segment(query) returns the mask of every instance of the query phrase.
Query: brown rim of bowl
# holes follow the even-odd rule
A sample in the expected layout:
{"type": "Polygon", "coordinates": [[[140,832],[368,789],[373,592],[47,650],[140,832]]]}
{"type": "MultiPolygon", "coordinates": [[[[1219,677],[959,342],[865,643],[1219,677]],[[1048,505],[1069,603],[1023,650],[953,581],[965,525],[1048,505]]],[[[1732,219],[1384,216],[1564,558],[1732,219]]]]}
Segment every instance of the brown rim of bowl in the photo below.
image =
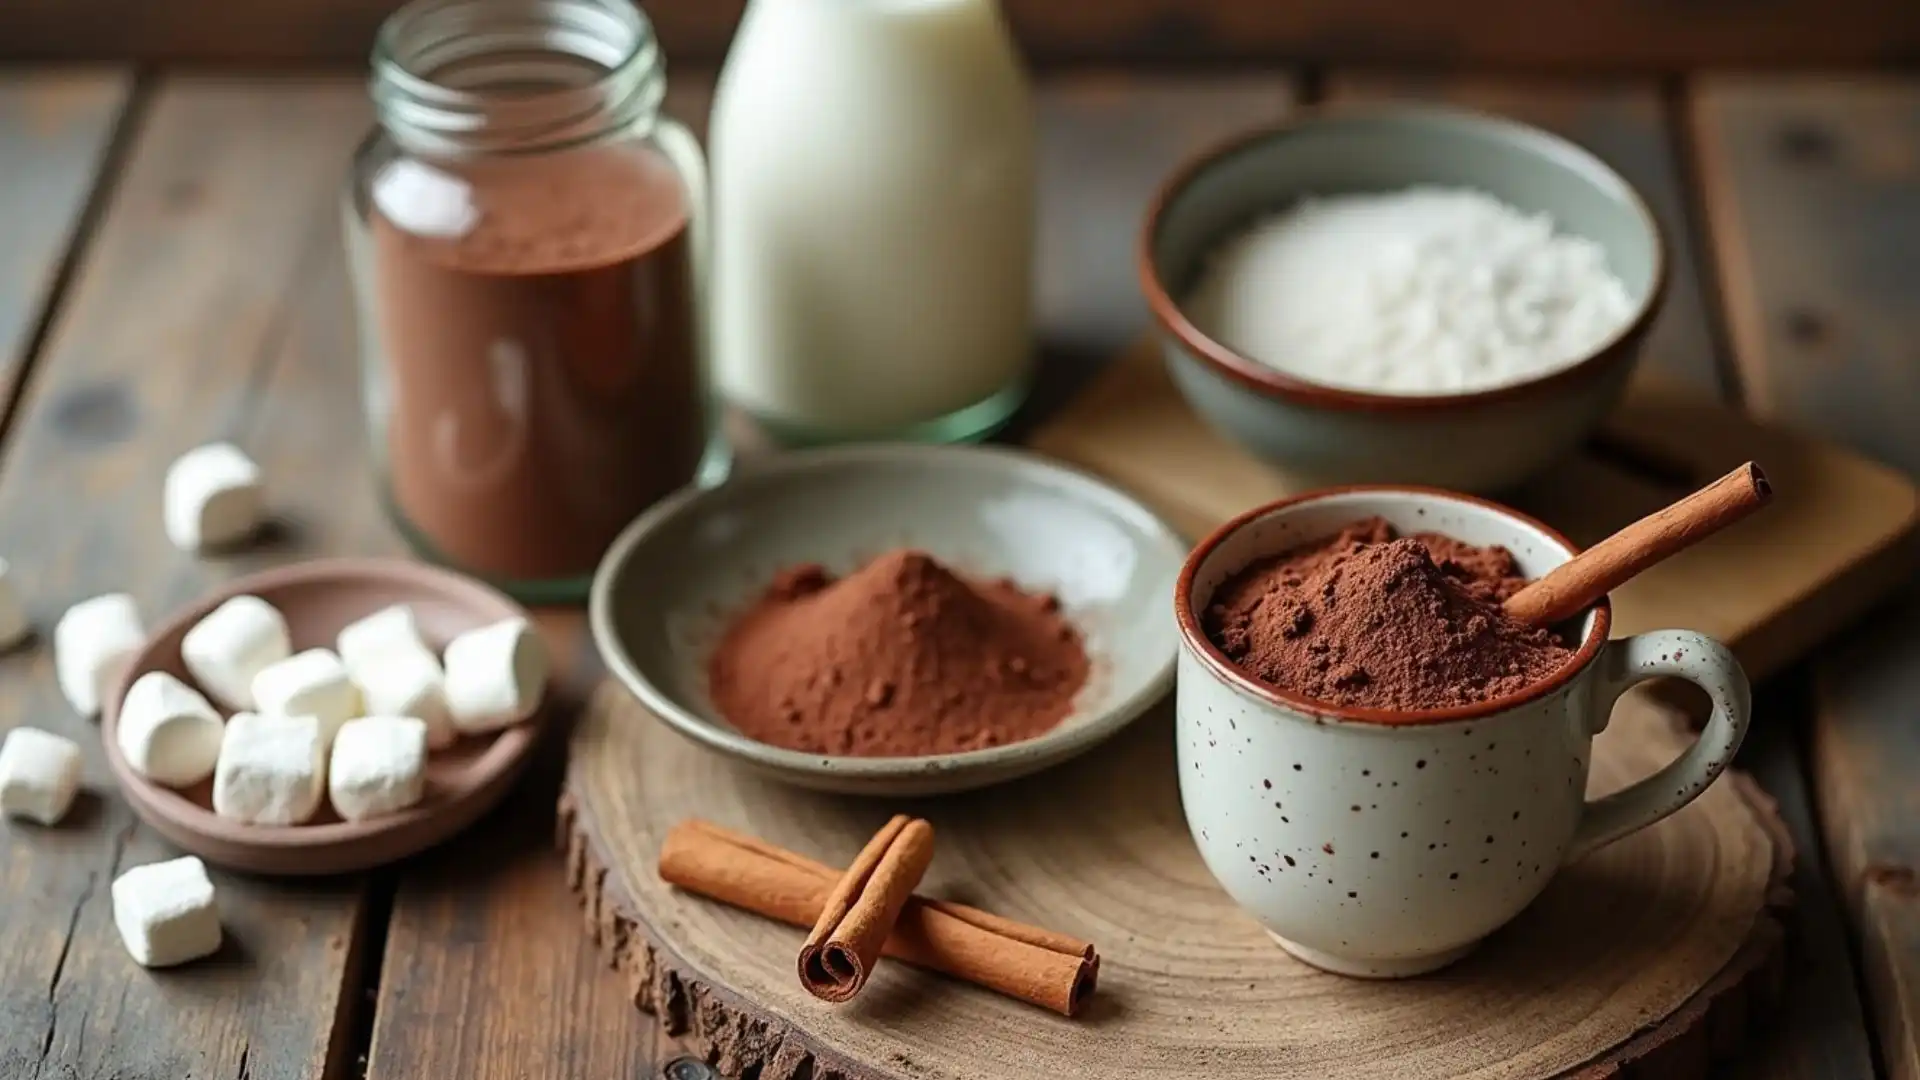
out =
{"type": "Polygon", "coordinates": [[[1664,305],[1668,284],[1669,260],[1665,235],[1640,191],[1604,161],[1574,142],[1534,126],[1486,112],[1462,108],[1400,103],[1359,103],[1302,107],[1284,120],[1230,138],[1186,160],[1161,184],[1148,208],[1136,247],[1136,268],[1143,294],[1158,326],[1176,339],[1213,371],[1256,392],[1315,407],[1345,411],[1423,412],[1499,403],[1520,398],[1589,376],[1650,326],[1664,305]],[[1533,150],[1575,159],[1581,166],[1618,186],[1649,232],[1653,248],[1653,276],[1635,315],[1581,361],[1527,380],[1466,393],[1421,395],[1382,394],[1312,382],[1270,367],[1207,336],[1189,321],[1162,282],[1153,254],[1163,212],[1204,172],[1223,161],[1272,139],[1317,123],[1396,116],[1423,117],[1478,127],[1502,129],[1522,137],[1533,150]]]}
{"type": "Polygon", "coordinates": [[[1580,550],[1561,532],[1530,516],[1493,501],[1441,488],[1413,485],[1361,484],[1318,489],[1258,506],[1221,525],[1192,549],[1182,567],[1175,589],[1176,615],[1184,644],[1218,677],[1245,694],[1276,706],[1316,717],[1382,726],[1409,727],[1479,719],[1533,702],[1556,691],[1581,674],[1598,657],[1610,634],[1611,598],[1602,599],[1593,609],[1593,624],[1573,658],[1551,676],[1514,693],[1470,705],[1421,710],[1386,710],[1343,706],[1311,698],[1259,682],[1246,674],[1217,648],[1202,630],[1192,604],[1193,581],[1198,568],[1227,537],[1254,521],[1286,508],[1334,496],[1354,493],[1413,494],[1479,506],[1531,526],[1558,543],[1571,556],[1580,550]]]}

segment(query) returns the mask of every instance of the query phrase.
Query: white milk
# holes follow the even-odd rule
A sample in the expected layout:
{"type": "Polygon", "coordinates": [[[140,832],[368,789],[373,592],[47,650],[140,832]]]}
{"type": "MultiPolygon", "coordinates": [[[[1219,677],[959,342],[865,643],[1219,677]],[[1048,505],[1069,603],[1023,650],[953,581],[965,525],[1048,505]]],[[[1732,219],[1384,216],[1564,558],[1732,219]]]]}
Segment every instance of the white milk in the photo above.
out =
{"type": "Polygon", "coordinates": [[[817,437],[880,435],[947,417],[1022,382],[1031,359],[1031,283],[1035,209],[1034,123],[1028,82],[994,0],[752,0],[718,84],[711,122],[715,240],[713,291],[715,371],[722,393],[765,421],[817,437]]]}

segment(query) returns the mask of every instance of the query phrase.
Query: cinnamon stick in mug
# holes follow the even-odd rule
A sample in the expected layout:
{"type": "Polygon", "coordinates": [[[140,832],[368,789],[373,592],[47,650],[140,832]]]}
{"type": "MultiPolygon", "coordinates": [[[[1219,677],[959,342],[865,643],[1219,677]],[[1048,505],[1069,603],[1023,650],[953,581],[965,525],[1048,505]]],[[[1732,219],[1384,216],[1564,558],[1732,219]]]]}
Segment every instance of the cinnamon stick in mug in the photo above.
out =
{"type": "Polygon", "coordinates": [[[1705,488],[1622,529],[1508,598],[1503,605],[1507,613],[1526,625],[1549,627],[1587,608],[1642,571],[1742,519],[1771,500],[1772,487],[1756,463],[1748,462],[1705,488]]]}
{"type": "MultiPolygon", "coordinates": [[[[1095,946],[1062,933],[1024,924],[960,904],[915,896],[905,905],[883,950],[886,956],[943,973],[1070,1017],[1076,1014],[1097,984],[1099,961],[1095,946]]],[[[806,927],[815,924],[840,873],[825,865],[762,840],[696,818],[676,825],[664,839],[658,862],[659,876],[674,886],[792,925],[806,927]]]]}
{"type": "Polygon", "coordinates": [[[867,844],[831,891],[800,953],[798,965],[802,985],[815,996],[835,1003],[851,999],[864,985],[900,913],[930,863],[933,855],[933,829],[926,821],[896,814],[867,844]]]}

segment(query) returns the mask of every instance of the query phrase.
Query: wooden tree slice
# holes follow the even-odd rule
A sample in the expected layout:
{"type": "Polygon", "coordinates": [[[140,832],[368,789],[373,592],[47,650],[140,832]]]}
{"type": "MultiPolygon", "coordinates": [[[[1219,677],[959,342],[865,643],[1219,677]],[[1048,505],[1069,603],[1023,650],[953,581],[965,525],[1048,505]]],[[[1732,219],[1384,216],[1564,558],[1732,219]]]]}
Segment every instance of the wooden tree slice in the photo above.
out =
{"type": "MultiPolygon", "coordinates": [[[[1323,974],[1288,957],[1216,887],[1188,836],[1176,790],[1170,708],[1152,712],[1100,752],[1024,782],[909,807],[936,824],[939,852],[920,890],[1096,941],[1103,955],[1099,992],[1075,1021],[889,961],[854,1003],[831,1007],[808,996],[793,973],[802,932],[667,887],[653,869],[664,831],[687,817],[703,817],[842,866],[897,806],[790,790],[744,771],[672,735],[617,687],[603,687],[575,730],[558,829],[590,932],[631,981],[634,1001],[729,1076],[757,1070],[762,1080],[985,1078],[1375,1078],[1692,1077],[1735,1048],[1781,975],[1779,921],[1792,848],[1770,802],[1745,776],[1729,775],[1681,813],[1567,868],[1530,909],[1459,965],[1415,980],[1376,983],[1323,974]]],[[[1629,699],[1595,748],[1592,793],[1617,789],[1668,761],[1687,738],[1659,705],[1629,699]]]]}

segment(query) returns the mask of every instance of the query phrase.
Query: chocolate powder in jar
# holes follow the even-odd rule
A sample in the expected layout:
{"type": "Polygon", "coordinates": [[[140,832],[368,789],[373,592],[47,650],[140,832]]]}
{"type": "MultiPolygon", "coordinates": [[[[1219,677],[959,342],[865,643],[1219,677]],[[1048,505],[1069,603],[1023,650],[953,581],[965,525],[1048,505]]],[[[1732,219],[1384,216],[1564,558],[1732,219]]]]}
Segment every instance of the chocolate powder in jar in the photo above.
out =
{"type": "Polygon", "coordinates": [[[896,549],[837,581],[817,564],[784,569],[766,592],[730,626],[714,651],[708,670],[711,697],[721,716],[749,738],[789,749],[836,755],[895,757],[950,753],[1013,743],[1039,736],[1068,716],[1091,667],[1080,636],[1051,595],[1028,593],[1009,581],[968,581],[922,552],[896,549]]]}
{"type": "Polygon", "coordinates": [[[401,514],[443,557],[489,576],[528,580],[587,575],[618,531],[647,506],[695,477],[708,435],[695,337],[687,203],[676,169],[652,149],[630,146],[577,150],[519,160],[489,160],[459,166],[480,216],[470,230],[453,240],[410,234],[375,211],[371,224],[376,302],[392,397],[386,427],[391,494],[401,514]]]}
{"type": "Polygon", "coordinates": [[[1245,672],[1264,683],[1334,705],[1396,711],[1435,709],[1473,704],[1514,693],[1558,672],[1574,653],[1549,631],[1526,626],[1505,614],[1500,602],[1526,584],[1510,552],[1498,547],[1476,547],[1430,532],[1396,540],[1389,524],[1377,518],[1354,523],[1333,537],[1254,563],[1221,585],[1202,619],[1208,638],[1245,672]]]}

